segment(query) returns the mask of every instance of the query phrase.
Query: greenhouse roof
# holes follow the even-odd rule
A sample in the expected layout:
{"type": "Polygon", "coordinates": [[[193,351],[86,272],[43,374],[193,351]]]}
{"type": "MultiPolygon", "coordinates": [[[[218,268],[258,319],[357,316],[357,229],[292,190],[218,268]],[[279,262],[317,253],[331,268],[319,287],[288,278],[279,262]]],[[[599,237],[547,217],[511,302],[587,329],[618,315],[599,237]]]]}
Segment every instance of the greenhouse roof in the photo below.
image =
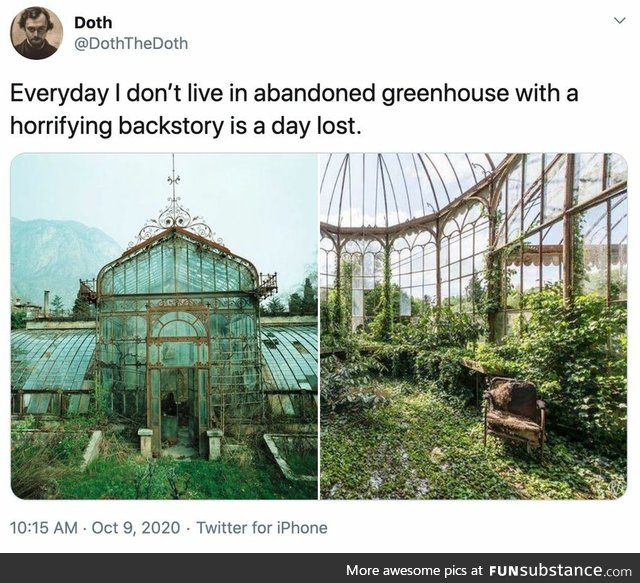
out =
{"type": "MultiPolygon", "coordinates": [[[[87,388],[84,383],[92,379],[92,367],[96,341],[95,330],[49,330],[13,331],[11,337],[11,387],[15,390],[33,391],[48,390],[80,391],[87,388]]],[[[30,414],[47,412],[52,393],[35,394],[28,398],[26,412],[30,414]]],[[[68,412],[85,412],[89,399],[89,394],[78,394],[70,397],[68,412]]]]}
{"type": "Polygon", "coordinates": [[[283,392],[303,390],[316,392],[317,387],[317,362],[318,340],[317,329],[313,326],[264,326],[262,330],[262,354],[270,375],[265,375],[265,384],[267,392],[283,392]]]}
{"type": "MultiPolygon", "coordinates": [[[[85,381],[91,381],[96,341],[95,330],[29,330],[13,331],[11,348],[12,358],[11,385],[13,390],[35,391],[52,389],[70,391],[86,389],[85,381]]],[[[317,387],[317,354],[318,342],[317,331],[314,326],[270,326],[262,328],[262,355],[268,372],[265,376],[267,390],[275,392],[285,391],[315,391],[317,387]]],[[[46,412],[51,393],[32,396],[29,413],[37,413],[41,407],[46,412]]]]}
{"type": "Polygon", "coordinates": [[[458,198],[484,181],[506,158],[505,154],[464,153],[452,154],[400,153],[369,153],[365,154],[331,154],[320,156],[320,177],[321,221],[329,225],[346,228],[385,228],[439,213],[458,198]]]}

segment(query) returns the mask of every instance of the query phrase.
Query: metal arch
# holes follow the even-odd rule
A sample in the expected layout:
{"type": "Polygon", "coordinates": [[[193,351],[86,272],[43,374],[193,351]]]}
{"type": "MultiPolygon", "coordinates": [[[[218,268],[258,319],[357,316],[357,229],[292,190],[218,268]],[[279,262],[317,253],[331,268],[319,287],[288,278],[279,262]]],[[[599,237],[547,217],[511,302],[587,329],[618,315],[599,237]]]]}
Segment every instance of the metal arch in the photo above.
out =
{"type": "Polygon", "coordinates": [[[422,156],[426,156],[426,154],[418,154],[418,158],[423,168],[430,185],[433,197],[436,207],[435,209],[430,205],[435,214],[440,211],[440,206],[439,202],[431,176],[428,170],[425,162],[422,156]]]}
{"type": "Polygon", "coordinates": [[[458,174],[450,158],[448,153],[442,153],[445,157],[451,168],[456,180],[460,192],[460,196],[464,195],[464,191],[462,187],[461,183],[459,179],[458,174]]]}
{"type": "MultiPolygon", "coordinates": [[[[350,164],[350,155],[346,154],[343,162],[343,166],[341,171],[342,175],[342,183],[340,189],[339,197],[338,214],[338,229],[342,224],[342,207],[344,195],[344,188],[346,177],[347,172],[347,168],[350,164]]],[[[340,171],[338,175],[340,175],[340,171]]],[[[337,185],[337,179],[336,182],[337,185]]]]}
{"type": "Polygon", "coordinates": [[[464,153],[464,155],[471,170],[474,181],[476,185],[478,184],[478,180],[474,170],[473,165],[470,160],[468,153],[464,153]]]}
{"type": "MultiPolygon", "coordinates": [[[[426,211],[424,193],[423,193],[421,181],[419,177],[418,168],[416,161],[417,154],[411,154],[411,157],[416,175],[416,178],[421,200],[422,206],[423,215],[426,215],[426,211]]],[[[432,206],[432,210],[434,210],[432,206]]]]}
{"type": "Polygon", "coordinates": [[[396,212],[397,219],[396,224],[400,223],[399,209],[394,186],[387,164],[383,156],[379,154],[381,169],[382,180],[384,197],[385,197],[385,204],[386,222],[388,227],[388,200],[385,176],[385,171],[387,176],[388,186],[390,187],[396,212]]]}
{"type": "MultiPolygon", "coordinates": [[[[398,152],[396,155],[398,163],[401,173],[406,194],[409,212],[409,217],[413,219],[413,212],[410,199],[408,186],[406,177],[403,166],[401,162],[398,152]]],[[[413,154],[412,157],[413,159],[413,154]]],[[[418,183],[419,185],[419,180],[418,183]]]]}
{"type": "MultiPolygon", "coordinates": [[[[336,193],[336,189],[338,186],[338,181],[343,172],[349,158],[349,154],[345,154],[336,173],[336,178],[333,184],[333,188],[331,190],[331,196],[329,199],[329,204],[327,207],[327,222],[329,222],[329,217],[331,214],[331,209],[333,206],[333,198],[336,193]]],[[[342,200],[342,191],[339,195],[340,200],[338,202],[338,226],[340,226],[341,217],[340,216],[340,207],[342,200]]],[[[329,170],[329,166],[331,162],[331,157],[330,155],[325,168],[325,175],[329,170]]],[[[322,180],[324,184],[324,176],[322,180]]]]}
{"type": "MultiPolygon", "coordinates": [[[[444,191],[447,198],[447,202],[449,205],[452,201],[445,183],[441,175],[437,166],[433,161],[429,155],[425,153],[427,159],[433,167],[442,185],[444,191]]],[[[434,190],[434,199],[437,200],[437,196],[434,190]]]]}

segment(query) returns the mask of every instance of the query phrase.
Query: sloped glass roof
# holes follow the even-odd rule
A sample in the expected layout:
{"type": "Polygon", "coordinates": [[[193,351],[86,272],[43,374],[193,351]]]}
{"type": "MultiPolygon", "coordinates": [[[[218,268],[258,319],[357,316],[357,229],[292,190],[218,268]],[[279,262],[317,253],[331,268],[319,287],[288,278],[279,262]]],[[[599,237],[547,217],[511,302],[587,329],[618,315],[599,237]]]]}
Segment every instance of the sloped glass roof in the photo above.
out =
{"type": "MultiPolygon", "coordinates": [[[[43,390],[58,390],[71,391],[85,389],[84,382],[92,380],[92,367],[94,360],[96,338],[94,329],[83,330],[61,330],[49,331],[45,330],[15,331],[11,333],[11,389],[25,391],[24,405],[26,414],[42,414],[48,411],[52,393],[37,393],[43,390]],[[28,395],[33,390],[36,394],[28,395]]],[[[89,403],[89,394],[74,394],[69,397],[67,412],[72,413],[87,412],[89,403]]]]}
{"type": "Polygon", "coordinates": [[[83,388],[83,381],[89,377],[88,373],[95,349],[95,329],[83,330],[57,330],[53,331],[41,330],[20,331],[12,332],[11,339],[11,357],[12,361],[11,384],[13,389],[51,389],[78,390],[83,388]]]}
{"type": "Polygon", "coordinates": [[[269,372],[265,377],[265,387],[267,391],[283,392],[303,389],[314,392],[317,388],[317,365],[318,343],[317,329],[312,326],[263,326],[261,332],[262,355],[269,372]]]}
{"type": "Polygon", "coordinates": [[[357,154],[328,154],[319,156],[320,202],[320,220],[335,227],[354,228],[383,228],[401,224],[407,221],[439,213],[446,206],[478,184],[506,158],[506,154],[465,153],[443,154],[411,153],[361,153],[357,154]]]}

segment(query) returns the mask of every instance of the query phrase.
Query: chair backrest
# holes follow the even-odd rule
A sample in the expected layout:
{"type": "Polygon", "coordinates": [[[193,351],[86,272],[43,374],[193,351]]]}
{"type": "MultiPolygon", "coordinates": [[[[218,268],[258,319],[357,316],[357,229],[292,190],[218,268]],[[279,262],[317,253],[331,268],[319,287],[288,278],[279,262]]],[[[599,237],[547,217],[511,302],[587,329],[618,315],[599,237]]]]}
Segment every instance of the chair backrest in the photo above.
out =
{"type": "Polygon", "coordinates": [[[513,379],[494,379],[490,392],[492,405],[496,409],[508,412],[535,420],[537,417],[537,407],[536,403],[537,397],[535,385],[527,381],[521,381],[513,379]]]}

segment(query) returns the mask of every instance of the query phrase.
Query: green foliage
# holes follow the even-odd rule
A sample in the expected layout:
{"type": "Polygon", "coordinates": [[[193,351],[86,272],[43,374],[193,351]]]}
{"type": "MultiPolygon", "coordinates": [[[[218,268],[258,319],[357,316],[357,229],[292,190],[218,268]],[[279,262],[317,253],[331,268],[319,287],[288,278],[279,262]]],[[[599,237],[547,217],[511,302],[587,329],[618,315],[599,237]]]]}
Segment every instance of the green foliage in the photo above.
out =
{"type": "Polygon", "coordinates": [[[315,483],[292,482],[285,479],[276,464],[260,449],[254,449],[250,460],[227,457],[216,461],[192,460],[188,463],[168,458],[145,460],[133,444],[116,435],[106,435],[101,446],[101,455],[83,471],[79,468],[78,451],[83,451],[76,435],[62,435],[49,443],[46,447],[32,441],[14,442],[12,454],[12,486],[16,495],[25,498],[88,499],[316,499],[316,487],[315,483]]]}
{"type": "Polygon", "coordinates": [[[88,300],[82,293],[78,292],[72,310],[72,318],[79,320],[90,320],[95,318],[96,312],[95,305],[88,300]]]}
{"type": "Polygon", "coordinates": [[[320,307],[321,342],[323,347],[342,347],[351,333],[351,295],[353,266],[349,260],[343,259],[340,264],[340,271],[339,286],[329,291],[327,299],[322,301],[320,307]]]}
{"type": "Polygon", "coordinates": [[[317,289],[312,284],[311,279],[307,276],[303,288],[302,293],[298,292],[292,293],[289,297],[288,303],[289,305],[289,315],[317,315],[317,289]]]}
{"type": "Polygon", "coordinates": [[[372,379],[383,371],[380,363],[373,357],[364,357],[357,352],[351,351],[348,361],[343,361],[334,356],[326,357],[321,364],[321,383],[320,390],[322,411],[325,416],[332,413],[349,413],[358,415],[366,410],[380,406],[387,402],[387,395],[383,392],[376,390],[372,379]]]}
{"type": "Polygon", "coordinates": [[[373,349],[373,355],[380,364],[382,368],[394,378],[406,378],[413,375],[415,366],[415,350],[413,346],[405,343],[405,338],[402,334],[408,329],[408,325],[400,324],[395,327],[392,343],[378,343],[373,349]]]}
{"type": "Polygon", "coordinates": [[[421,352],[416,356],[415,363],[416,377],[422,386],[431,388],[448,400],[464,405],[472,401],[475,397],[475,386],[469,371],[462,363],[463,359],[472,356],[471,350],[460,348],[449,348],[437,351],[427,351],[421,352]]]}
{"type": "Polygon", "coordinates": [[[370,326],[371,332],[374,338],[381,341],[386,342],[390,341],[392,336],[394,323],[394,304],[392,295],[391,276],[390,254],[391,246],[386,244],[384,251],[384,264],[382,288],[382,292],[380,298],[380,303],[378,304],[376,314],[370,326]]]}
{"type": "Polygon", "coordinates": [[[12,431],[11,472],[11,486],[15,495],[24,499],[48,498],[57,496],[57,480],[64,474],[66,466],[76,467],[81,463],[83,451],[89,440],[88,434],[82,432],[78,433],[55,432],[48,435],[43,433],[38,436],[12,431]]]}
{"type": "Polygon", "coordinates": [[[553,285],[538,293],[525,296],[526,306],[532,315],[523,321],[519,330],[503,339],[503,346],[485,347],[475,357],[486,367],[502,368],[503,372],[529,380],[536,384],[543,399],[548,400],[549,422],[552,426],[573,432],[584,440],[623,449],[626,444],[626,400],[627,394],[626,371],[626,308],[618,305],[608,306],[605,299],[595,294],[578,296],[569,304],[564,304],[560,285],[553,285]]]}
{"type": "Polygon", "coordinates": [[[450,308],[427,305],[417,323],[407,324],[394,340],[399,341],[402,337],[404,342],[415,347],[417,352],[432,351],[444,349],[451,347],[463,348],[475,344],[484,333],[485,329],[481,323],[468,314],[454,311],[450,308]]]}
{"type": "Polygon", "coordinates": [[[57,317],[63,316],[64,312],[64,304],[60,295],[55,295],[51,303],[52,311],[53,315],[57,317]]]}
{"type": "MultiPolygon", "coordinates": [[[[523,445],[504,442],[490,437],[486,450],[483,446],[483,423],[480,415],[449,402],[432,392],[415,392],[407,394],[394,394],[387,407],[366,412],[363,419],[330,419],[323,427],[321,454],[321,497],[336,499],[615,499],[624,493],[626,486],[626,458],[604,455],[560,436],[551,435],[552,442],[545,453],[546,462],[542,465],[535,456],[529,455],[523,445]]],[[[394,391],[389,381],[379,386],[379,390],[394,391]]]]}
{"type": "Polygon", "coordinates": [[[269,316],[278,316],[284,314],[286,310],[284,305],[281,299],[277,296],[271,296],[262,306],[262,315],[269,316]]]}
{"type": "Polygon", "coordinates": [[[26,329],[26,310],[13,310],[11,313],[11,330],[18,329],[26,329]]]}

